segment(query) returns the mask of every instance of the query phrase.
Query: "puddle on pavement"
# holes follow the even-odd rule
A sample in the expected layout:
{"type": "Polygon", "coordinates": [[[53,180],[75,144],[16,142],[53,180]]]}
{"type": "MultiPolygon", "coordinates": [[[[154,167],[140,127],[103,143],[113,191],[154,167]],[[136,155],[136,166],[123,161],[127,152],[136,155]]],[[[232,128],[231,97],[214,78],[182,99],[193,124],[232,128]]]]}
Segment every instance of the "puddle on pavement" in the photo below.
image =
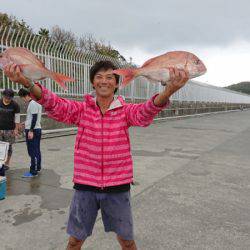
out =
{"type": "MultiPolygon", "coordinates": [[[[28,195],[35,195],[40,196],[41,200],[40,207],[32,209],[32,204],[26,203],[23,209],[17,214],[13,217],[16,221],[12,224],[16,226],[17,225],[31,221],[38,217],[42,215],[44,209],[49,211],[56,210],[60,214],[64,214],[65,212],[61,210],[71,205],[70,204],[73,192],[72,190],[66,189],[60,187],[60,176],[56,174],[53,170],[43,169],[38,176],[31,179],[26,179],[21,177],[24,172],[27,171],[27,167],[26,169],[11,170],[7,172],[7,198],[11,196],[28,195]]],[[[6,214],[13,214],[15,211],[12,209],[7,209],[3,212],[6,214]]]]}
{"type": "Polygon", "coordinates": [[[20,169],[16,170],[11,170],[7,172],[7,196],[18,195],[36,195],[40,196],[42,201],[40,206],[42,209],[53,210],[64,208],[68,206],[72,196],[72,190],[66,189],[60,187],[60,176],[56,174],[53,170],[43,169],[39,175],[39,176],[29,179],[22,178],[22,174],[28,169],[20,169]]]}
{"type": "Polygon", "coordinates": [[[33,220],[42,215],[42,211],[39,209],[32,210],[31,208],[26,208],[22,210],[21,213],[18,214],[13,217],[15,221],[16,222],[12,223],[13,226],[17,226],[24,223],[27,223],[33,220]]]}

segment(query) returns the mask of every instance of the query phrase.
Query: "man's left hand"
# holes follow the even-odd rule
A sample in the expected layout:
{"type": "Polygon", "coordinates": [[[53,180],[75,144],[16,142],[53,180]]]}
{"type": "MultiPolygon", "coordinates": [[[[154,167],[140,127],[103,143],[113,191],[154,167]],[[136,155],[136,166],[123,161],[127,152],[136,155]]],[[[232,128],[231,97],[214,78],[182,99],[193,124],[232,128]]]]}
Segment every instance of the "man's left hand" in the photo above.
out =
{"type": "Polygon", "coordinates": [[[187,71],[180,69],[173,68],[169,68],[170,74],[170,79],[165,88],[164,92],[168,93],[169,98],[173,93],[174,93],[185,85],[189,78],[189,75],[187,71]]]}
{"type": "Polygon", "coordinates": [[[169,101],[170,96],[182,87],[183,87],[188,80],[189,78],[188,72],[187,71],[174,68],[169,68],[170,74],[170,79],[167,84],[165,88],[154,100],[154,104],[157,106],[161,106],[167,103],[167,101],[169,101]]]}
{"type": "Polygon", "coordinates": [[[28,134],[28,139],[31,140],[33,139],[34,135],[33,131],[29,131],[28,134]]]}

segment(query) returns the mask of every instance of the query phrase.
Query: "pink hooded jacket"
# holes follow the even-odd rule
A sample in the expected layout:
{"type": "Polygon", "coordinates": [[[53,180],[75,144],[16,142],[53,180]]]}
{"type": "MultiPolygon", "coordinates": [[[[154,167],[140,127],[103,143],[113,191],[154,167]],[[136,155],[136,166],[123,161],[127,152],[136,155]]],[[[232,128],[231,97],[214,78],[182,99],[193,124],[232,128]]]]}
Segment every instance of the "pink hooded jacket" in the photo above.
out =
{"type": "Polygon", "coordinates": [[[126,103],[121,96],[118,96],[111,104],[104,116],[97,105],[94,97],[90,95],[86,95],[84,101],[80,102],[61,98],[40,85],[42,92],[42,98],[37,102],[43,105],[49,117],[61,122],[69,124],[75,124],[78,128],[78,132],[76,138],[74,153],[74,172],[73,183],[89,185],[102,188],[112,186],[116,186],[133,182],[133,165],[130,146],[129,132],[128,130],[130,126],[138,126],[145,127],[151,124],[155,115],[169,104],[169,102],[165,105],[161,107],[155,106],[153,102],[155,95],[144,103],[136,104],[126,103]]]}

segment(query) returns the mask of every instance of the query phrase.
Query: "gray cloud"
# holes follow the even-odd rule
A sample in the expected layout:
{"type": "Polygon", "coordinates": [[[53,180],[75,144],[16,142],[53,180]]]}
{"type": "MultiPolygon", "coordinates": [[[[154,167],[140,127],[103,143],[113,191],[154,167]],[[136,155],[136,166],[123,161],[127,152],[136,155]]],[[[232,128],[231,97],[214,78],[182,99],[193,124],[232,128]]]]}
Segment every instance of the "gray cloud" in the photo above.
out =
{"type": "Polygon", "coordinates": [[[200,47],[215,46],[225,46],[238,39],[250,41],[250,17],[249,13],[250,7],[250,2],[247,0],[211,0],[207,1],[201,0],[157,0],[153,1],[137,0],[117,1],[119,0],[94,0],[88,1],[74,0],[68,1],[60,0],[44,0],[0,1],[1,7],[1,11],[26,20],[28,24],[37,29],[40,27],[51,27],[58,24],[61,27],[72,31],[79,36],[86,33],[92,33],[97,38],[102,38],[111,43],[124,47],[139,47],[148,52],[164,50],[164,49],[185,46],[196,46],[200,47]]]}

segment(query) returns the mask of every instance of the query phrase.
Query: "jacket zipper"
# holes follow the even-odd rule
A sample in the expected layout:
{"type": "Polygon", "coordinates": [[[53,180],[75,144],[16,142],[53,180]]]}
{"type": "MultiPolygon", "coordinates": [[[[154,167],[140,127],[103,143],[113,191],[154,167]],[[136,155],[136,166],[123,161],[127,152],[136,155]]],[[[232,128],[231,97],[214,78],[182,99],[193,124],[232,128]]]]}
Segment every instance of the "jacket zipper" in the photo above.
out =
{"type": "Polygon", "coordinates": [[[103,169],[104,171],[103,167],[104,169],[103,162],[103,147],[104,149],[103,142],[103,116],[104,116],[102,113],[101,121],[102,127],[101,125],[102,129],[102,167],[101,172],[102,180],[101,189],[104,189],[103,172],[104,172],[103,169]]]}
{"type": "Polygon", "coordinates": [[[81,139],[83,135],[83,130],[79,136],[79,140],[78,138],[76,150],[78,151],[79,150],[79,146],[81,139]]]}

